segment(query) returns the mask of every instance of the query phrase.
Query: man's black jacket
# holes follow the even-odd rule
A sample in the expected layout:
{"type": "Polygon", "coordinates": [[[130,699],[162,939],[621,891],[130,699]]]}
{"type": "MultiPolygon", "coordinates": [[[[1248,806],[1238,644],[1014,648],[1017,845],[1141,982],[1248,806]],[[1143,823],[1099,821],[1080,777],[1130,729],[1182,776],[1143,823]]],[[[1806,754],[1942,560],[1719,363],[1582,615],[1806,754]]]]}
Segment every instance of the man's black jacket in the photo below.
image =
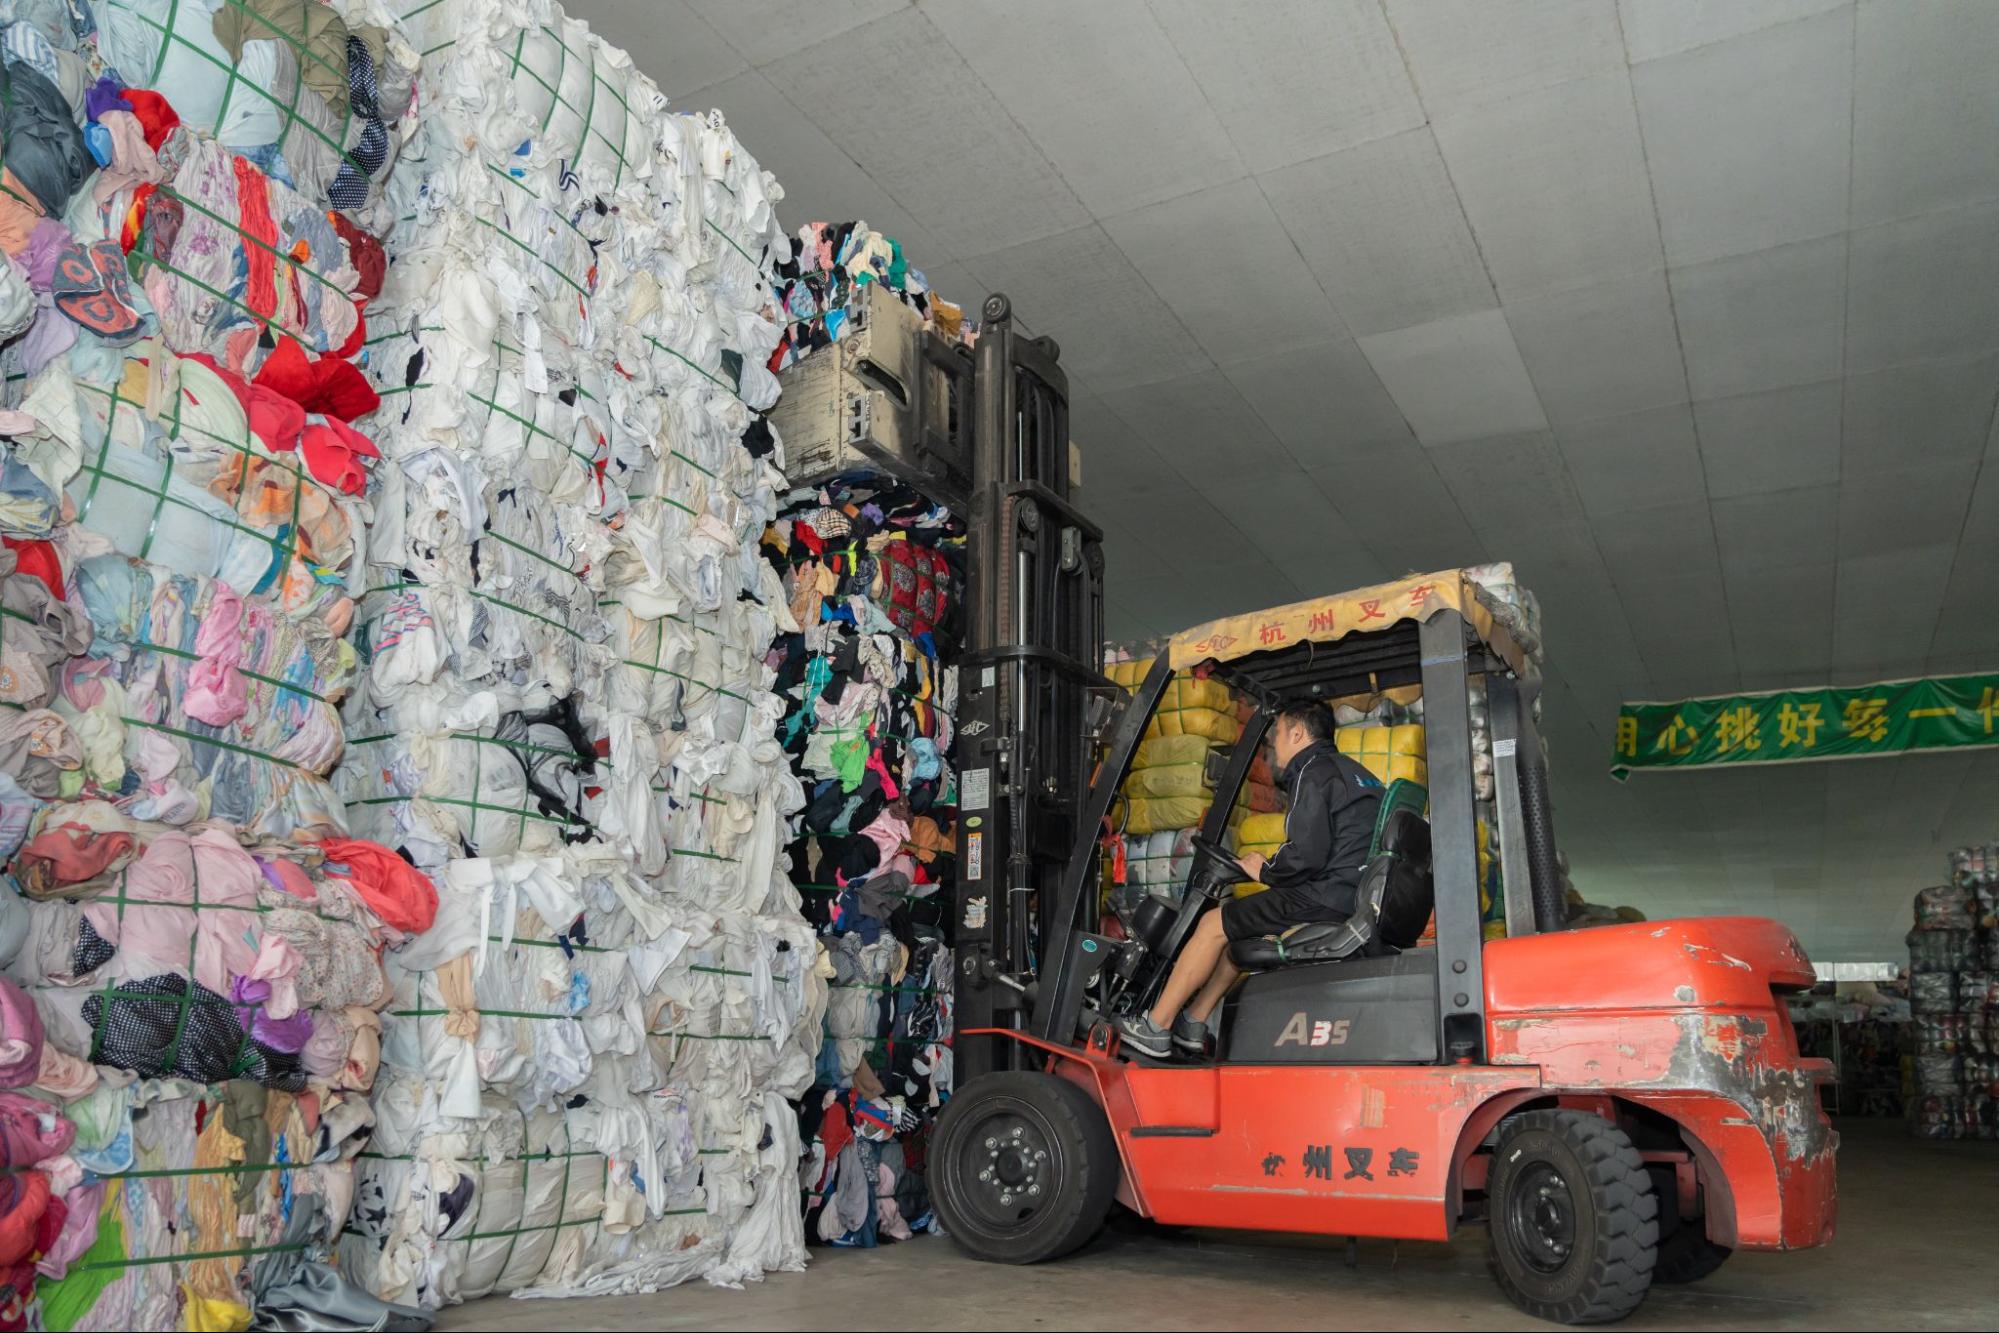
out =
{"type": "Polygon", "coordinates": [[[1333,741],[1318,741],[1299,751],[1275,777],[1288,796],[1284,843],[1266,864],[1260,880],[1287,902],[1334,908],[1345,914],[1352,913],[1384,790],[1382,782],[1357,761],[1339,753],[1333,741]]]}

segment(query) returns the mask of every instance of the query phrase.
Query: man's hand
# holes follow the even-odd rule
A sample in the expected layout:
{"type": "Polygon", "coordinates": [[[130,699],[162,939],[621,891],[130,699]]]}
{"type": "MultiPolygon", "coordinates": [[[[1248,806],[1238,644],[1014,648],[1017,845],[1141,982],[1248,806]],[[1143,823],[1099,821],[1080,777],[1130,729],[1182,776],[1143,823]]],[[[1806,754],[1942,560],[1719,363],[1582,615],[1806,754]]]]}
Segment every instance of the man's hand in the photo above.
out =
{"type": "Polygon", "coordinates": [[[1267,858],[1261,853],[1252,852],[1238,858],[1240,864],[1252,880],[1260,881],[1263,870],[1267,863],[1267,858]]]}

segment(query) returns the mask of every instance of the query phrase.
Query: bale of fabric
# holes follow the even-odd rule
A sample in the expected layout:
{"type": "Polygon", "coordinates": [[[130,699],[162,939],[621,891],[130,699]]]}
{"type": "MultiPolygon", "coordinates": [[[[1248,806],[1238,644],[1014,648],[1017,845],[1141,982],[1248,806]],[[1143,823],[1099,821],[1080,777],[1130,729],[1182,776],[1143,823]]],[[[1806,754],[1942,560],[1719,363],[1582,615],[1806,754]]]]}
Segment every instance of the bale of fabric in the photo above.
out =
{"type": "Polygon", "coordinates": [[[772,734],[783,711],[764,659],[786,598],[758,551],[781,485],[759,417],[777,395],[770,298],[779,190],[717,116],[683,117],[618,53],[544,0],[445,0],[397,21],[375,0],[100,0],[16,7],[6,176],[0,183],[5,459],[0,465],[0,830],[14,883],[0,893],[0,931],[47,1055],[25,1081],[67,1114],[30,1114],[97,1153],[81,1173],[47,1133],[12,1215],[47,1227],[42,1256],[90,1254],[31,1317],[50,1327],[381,1326],[474,1294],[640,1291],[692,1277],[731,1284],[804,1262],[792,1096],[811,1084],[828,990],[778,853],[805,798],[772,734]],[[153,1156],[138,1127],[186,1117],[246,1140],[153,1156]],[[575,1142],[596,1158],[571,1188],[520,1164],[575,1142]],[[216,1108],[264,1096],[269,1146],[216,1108]],[[395,1138],[370,1148],[371,1093],[395,1121],[395,1138]],[[77,132],[99,171],[75,174],[77,132]]]}
{"type": "Polygon", "coordinates": [[[1355,725],[1338,727],[1335,741],[1340,752],[1358,761],[1386,785],[1398,780],[1406,780],[1427,787],[1428,779],[1424,729],[1421,725],[1355,725]]]}
{"type": "Polygon", "coordinates": [[[696,1277],[727,1285],[803,1264],[795,1122],[783,1100],[810,1085],[827,991],[779,853],[805,797],[772,733],[782,710],[764,660],[786,598],[758,551],[782,481],[747,441],[778,389],[766,365],[780,331],[765,315],[778,230],[768,211],[742,201],[782,193],[717,116],[677,115],[627,57],[543,0],[456,0],[409,14],[411,44],[424,51],[417,125],[401,156],[425,164],[419,188],[392,172],[383,195],[398,217],[367,367],[386,409],[356,616],[365,665],[345,711],[351,746],[335,780],[357,828],[397,847],[440,887],[438,919],[390,961],[380,1106],[394,1106],[398,1131],[358,1171],[368,1210],[340,1238],[341,1266],[380,1298],[429,1309],[498,1292],[551,1296],[649,1290],[696,1277]]]}
{"type": "MultiPolygon", "coordinates": [[[[1122,833],[1140,839],[1197,827],[1204,822],[1213,799],[1213,778],[1228,756],[1223,752],[1237,741],[1250,708],[1220,682],[1181,674],[1169,682],[1135,756],[1122,790],[1125,798],[1122,833]]],[[[1250,813],[1278,809],[1279,800],[1265,760],[1257,757],[1229,815],[1231,827],[1250,813]]],[[[1126,689],[1135,691],[1152,667],[1150,659],[1107,663],[1106,673],[1126,689]]]]}
{"type": "MultiPolygon", "coordinates": [[[[1237,829],[1235,847],[1238,856],[1261,854],[1267,858],[1274,855],[1285,841],[1285,812],[1280,811],[1254,814],[1246,818],[1237,829]]],[[[1263,891],[1267,886],[1253,881],[1245,881],[1234,886],[1234,896],[1239,898],[1263,891]]]]}
{"type": "MultiPolygon", "coordinates": [[[[1243,710],[1227,686],[1218,680],[1197,678],[1188,673],[1179,673],[1167,684],[1156,713],[1145,734],[1147,739],[1162,737],[1202,737],[1220,744],[1230,744],[1240,735],[1243,710]]],[[[1107,663],[1106,674],[1129,692],[1135,692],[1152,667],[1151,659],[1107,663]]]]}
{"type": "Polygon", "coordinates": [[[1126,863],[1129,882],[1144,892],[1176,902],[1192,871],[1194,829],[1183,829],[1131,836],[1128,840],[1126,863]]]}
{"type": "Polygon", "coordinates": [[[36,3],[9,10],[7,148],[0,211],[4,463],[0,468],[0,737],[0,962],[32,1020],[35,1061],[1,1092],[45,1130],[11,1157],[43,1201],[21,1196],[10,1217],[39,1231],[10,1273],[10,1316],[47,1328],[242,1328],[255,1319],[319,1326],[376,1324],[393,1313],[321,1261],[354,1198],[353,1160],[367,1142],[387,984],[381,960],[432,923],[437,890],[391,847],[354,839],[330,777],[346,750],[340,706],[359,676],[352,627],[380,400],[355,364],[385,262],[378,199],[411,118],[406,45],[373,3],[289,4],[298,19],[356,21],[337,51],[316,53],[340,96],[295,118],[231,119],[228,110],[281,96],[314,37],[282,26],[233,50],[215,45],[218,20],[284,8],[273,0],[36,3]],[[356,132],[306,171],[294,131],[313,116],[356,132]],[[366,161],[358,196],[335,179],[366,161]]]}

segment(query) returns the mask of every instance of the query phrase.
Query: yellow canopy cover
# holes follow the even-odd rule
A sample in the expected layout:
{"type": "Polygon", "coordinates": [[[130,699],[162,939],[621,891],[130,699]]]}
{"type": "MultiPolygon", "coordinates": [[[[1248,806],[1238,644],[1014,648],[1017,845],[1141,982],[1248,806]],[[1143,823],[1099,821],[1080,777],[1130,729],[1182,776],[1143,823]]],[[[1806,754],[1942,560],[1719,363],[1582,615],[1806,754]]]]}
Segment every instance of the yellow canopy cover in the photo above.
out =
{"type": "Polygon", "coordinates": [[[1169,644],[1170,663],[1177,670],[1192,668],[1207,660],[1232,661],[1258,652],[1279,650],[1301,642],[1331,643],[1353,632],[1383,630],[1402,621],[1421,622],[1446,609],[1459,611],[1482,639],[1519,674],[1526,674],[1525,654],[1481,598],[1476,584],[1460,569],[1449,569],[1252,613],[1225,617],[1175,633],[1169,644]]]}

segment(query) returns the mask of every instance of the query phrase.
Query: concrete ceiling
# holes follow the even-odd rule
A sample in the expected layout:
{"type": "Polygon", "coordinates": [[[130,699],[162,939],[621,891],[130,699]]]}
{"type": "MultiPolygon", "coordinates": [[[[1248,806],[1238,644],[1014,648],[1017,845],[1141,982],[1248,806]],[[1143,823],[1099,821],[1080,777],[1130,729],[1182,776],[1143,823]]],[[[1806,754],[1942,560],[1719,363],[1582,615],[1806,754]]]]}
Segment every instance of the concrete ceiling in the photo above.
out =
{"type": "Polygon", "coordinates": [[[1897,957],[1914,889],[1942,878],[1950,846],[1999,836],[1999,759],[1991,752],[1608,780],[1612,725],[1618,701],[1999,667],[1999,473],[1993,419],[1999,369],[1999,3],[1895,0],[1051,0],[571,0],[571,11],[626,48],[682,109],[718,108],[787,189],[786,222],[860,217],[897,237],[940,292],[967,305],[1003,289],[1027,326],[1062,343],[1092,508],[1108,528],[1114,632],[1131,637],[1417,569],[1510,558],[1545,606],[1559,835],[1587,896],[1664,915],[1745,911],[1783,916],[1821,958],[1897,957]]]}

